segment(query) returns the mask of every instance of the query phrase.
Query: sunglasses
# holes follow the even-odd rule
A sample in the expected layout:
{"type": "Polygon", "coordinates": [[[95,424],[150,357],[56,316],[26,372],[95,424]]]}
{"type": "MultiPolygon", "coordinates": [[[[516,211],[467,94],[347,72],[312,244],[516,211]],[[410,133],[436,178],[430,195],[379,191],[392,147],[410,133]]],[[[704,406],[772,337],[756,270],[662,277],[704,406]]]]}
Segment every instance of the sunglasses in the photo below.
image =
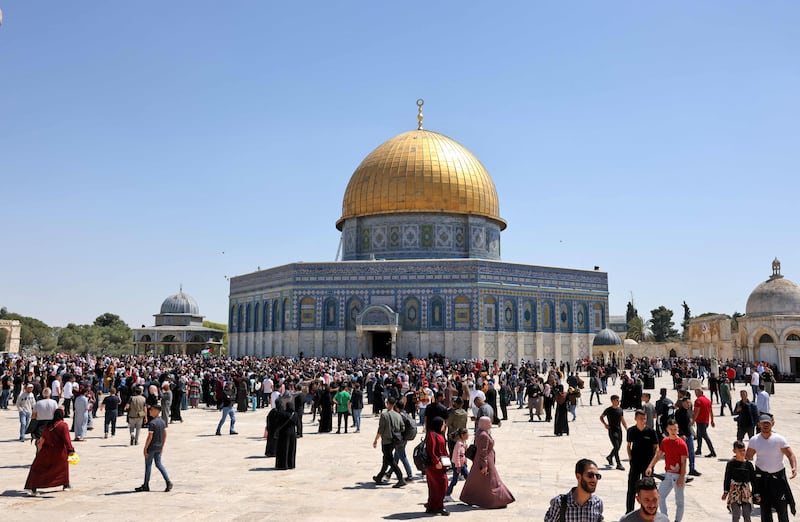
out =
{"type": "Polygon", "coordinates": [[[596,478],[598,480],[602,479],[602,475],[600,473],[588,472],[584,474],[590,479],[594,479],[596,478]]]}

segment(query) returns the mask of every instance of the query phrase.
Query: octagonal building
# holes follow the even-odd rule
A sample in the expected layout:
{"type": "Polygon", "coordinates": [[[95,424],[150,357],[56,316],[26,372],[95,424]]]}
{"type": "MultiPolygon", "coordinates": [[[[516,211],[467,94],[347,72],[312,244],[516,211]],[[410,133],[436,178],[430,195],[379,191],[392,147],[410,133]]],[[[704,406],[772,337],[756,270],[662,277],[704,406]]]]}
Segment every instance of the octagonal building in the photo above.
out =
{"type": "Polygon", "coordinates": [[[501,217],[498,193],[488,171],[470,151],[451,138],[422,128],[421,103],[417,129],[394,136],[369,153],[353,173],[344,193],[341,216],[336,222],[342,242],[342,261],[294,263],[230,278],[229,352],[232,357],[286,355],[364,357],[425,356],[436,353],[453,358],[482,358],[515,361],[543,358],[570,361],[590,356],[593,336],[607,326],[608,282],[605,272],[506,263],[501,261],[500,237],[507,224],[501,217]]]}

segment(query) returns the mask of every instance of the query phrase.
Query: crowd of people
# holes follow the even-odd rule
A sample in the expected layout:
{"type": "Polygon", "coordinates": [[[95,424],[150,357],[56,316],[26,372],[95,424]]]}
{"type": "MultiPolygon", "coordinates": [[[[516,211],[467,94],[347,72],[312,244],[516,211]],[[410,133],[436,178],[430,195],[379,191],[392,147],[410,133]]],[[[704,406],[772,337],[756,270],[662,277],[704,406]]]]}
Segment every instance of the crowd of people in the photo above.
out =
{"type": "MultiPolygon", "coordinates": [[[[381,485],[394,474],[397,488],[414,479],[406,445],[417,437],[417,426],[422,426],[428,463],[424,472],[429,492],[426,511],[444,516],[459,478],[466,479],[459,498],[464,504],[497,509],[514,502],[514,496],[504,484],[495,465],[493,426],[501,427],[510,407],[527,408],[530,422],[552,422],[555,436],[569,436],[569,417],[576,418],[576,405],[588,381],[591,403],[607,393],[608,383],[620,382],[621,396],[612,395],[600,418],[611,443],[608,464],[624,471],[619,454],[626,440],[629,465],[627,512],[634,513],[634,499],[640,500],[640,517],[625,520],[654,520],[653,498],[666,515],[666,498],[675,490],[675,522],[682,520],[684,483],[701,475],[694,465],[705,441],[708,457],[717,456],[707,428],[714,426],[713,400],[737,418],[737,445],[726,475],[725,498],[735,522],[741,516],[748,521],[754,497],[762,504],[762,520],[769,520],[763,505],[776,507],[780,521],[793,502],[781,461],[787,456],[795,476],[796,460],[786,440],[770,431],[772,421],[766,385],[774,379],[768,364],[732,362],[718,367],[703,359],[634,359],[618,362],[533,360],[515,364],[473,360],[455,361],[436,355],[421,359],[245,357],[238,360],[216,356],[95,356],[46,355],[2,359],[0,409],[15,403],[20,414],[20,441],[29,435],[39,449],[25,486],[34,496],[40,488],[70,487],[67,460],[102,411],[105,437],[115,437],[118,416],[126,416],[131,445],[139,445],[140,430],[148,429],[144,445],[145,481],[136,491],[149,491],[150,468],[154,462],[170,491],[172,484],[160,458],[170,423],[184,422],[180,411],[205,405],[221,412],[215,435],[221,436],[226,421],[229,435],[236,435],[236,412],[268,408],[265,424],[266,456],[275,458],[276,469],[294,469],[298,438],[303,436],[304,415],[307,408],[321,433],[332,433],[334,413],[338,434],[361,430],[361,413],[368,404],[379,419],[373,446],[381,445],[381,468],[372,480],[381,485]],[[664,388],[654,404],[643,382],[667,371],[672,377],[679,396],[674,404],[664,388]],[[686,379],[706,380],[710,398],[698,387],[692,402],[686,379]],[[752,385],[740,391],[741,399],[732,407],[731,393],[737,380],[752,385]],[[629,428],[624,418],[625,409],[634,409],[634,424],[629,428]],[[660,457],[665,457],[664,475],[654,472],[660,457]],[[656,490],[651,476],[663,479],[656,490]]],[[[576,464],[577,486],[568,494],[553,498],[545,520],[558,520],[562,511],[576,509],[592,520],[604,507],[594,493],[600,475],[594,462],[585,458],[576,464]]]]}

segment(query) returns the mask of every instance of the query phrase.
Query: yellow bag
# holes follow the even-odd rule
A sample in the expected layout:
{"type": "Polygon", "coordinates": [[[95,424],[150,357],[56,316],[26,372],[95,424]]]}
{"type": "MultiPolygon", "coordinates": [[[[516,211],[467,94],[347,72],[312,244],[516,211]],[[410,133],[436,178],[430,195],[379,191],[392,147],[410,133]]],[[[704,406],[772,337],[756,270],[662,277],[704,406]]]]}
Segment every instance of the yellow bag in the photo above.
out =
{"type": "Polygon", "coordinates": [[[68,456],[67,460],[68,464],[72,465],[76,465],[78,464],[80,459],[78,455],[75,451],[68,456]]]}

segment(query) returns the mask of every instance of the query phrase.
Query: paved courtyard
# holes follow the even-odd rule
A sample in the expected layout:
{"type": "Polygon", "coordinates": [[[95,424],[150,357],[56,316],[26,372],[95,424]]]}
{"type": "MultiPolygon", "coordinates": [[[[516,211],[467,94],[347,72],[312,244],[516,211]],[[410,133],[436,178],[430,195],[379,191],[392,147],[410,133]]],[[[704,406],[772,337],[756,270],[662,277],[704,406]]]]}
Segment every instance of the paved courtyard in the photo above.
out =
{"type": "MultiPolygon", "coordinates": [[[[134,488],[142,483],[144,463],[141,446],[131,447],[122,417],[115,438],[103,439],[102,419],[98,419],[86,442],[75,443],[81,462],[71,468],[72,492],[50,491],[33,499],[22,489],[35,451],[31,444],[18,442],[18,416],[14,409],[0,412],[0,506],[7,520],[75,520],[82,517],[115,520],[165,519],[208,520],[405,520],[431,518],[423,512],[428,490],[421,479],[401,489],[375,485],[371,479],[380,466],[380,449],[371,448],[378,421],[367,407],[360,434],[318,434],[309,414],[305,415],[305,437],[298,440],[297,469],[288,471],[274,470],[274,459],[264,457],[263,427],[266,411],[237,413],[237,436],[214,436],[219,412],[205,409],[185,411],[183,424],[171,424],[163,461],[176,488],[164,494],[161,476],[154,468],[150,493],[134,493],[134,488]]],[[[627,473],[609,468],[603,459],[611,447],[598,417],[609,402],[605,394],[602,406],[588,406],[588,390],[566,437],[554,437],[551,423],[528,423],[527,410],[509,409],[509,420],[494,430],[499,474],[517,499],[503,511],[487,511],[456,503],[446,505],[456,520],[483,520],[496,515],[505,521],[542,520],[550,498],[574,485],[573,465],[578,458],[588,457],[598,462],[603,476],[596,492],[604,499],[606,520],[617,520],[623,515],[627,473]]],[[[685,521],[730,521],[721,497],[724,468],[735,436],[735,424],[727,414],[710,430],[719,458],[698,457],[697,468],[703,475],[687,485],[685,521]]],[[[776,416],[775,430],[787,437],[795,450],[800,449],[800,385],[777,384],[771,407],[776,416]]],[[[657,389],[670,383],[666,377],[656,382],[657,389]]],[[[634,413],[626,411],[626,421],[632,426],[634,413]]],[[[609,387],[609,394],[619,392],[617,387],[609,387]]],[[[453,495],[456,500],[463,481],[453,495]]],[[[674,515],[672,498],[668,504],[674,515]]],[[[791,482],[796,492],[797,480],[791,482]]]]}

